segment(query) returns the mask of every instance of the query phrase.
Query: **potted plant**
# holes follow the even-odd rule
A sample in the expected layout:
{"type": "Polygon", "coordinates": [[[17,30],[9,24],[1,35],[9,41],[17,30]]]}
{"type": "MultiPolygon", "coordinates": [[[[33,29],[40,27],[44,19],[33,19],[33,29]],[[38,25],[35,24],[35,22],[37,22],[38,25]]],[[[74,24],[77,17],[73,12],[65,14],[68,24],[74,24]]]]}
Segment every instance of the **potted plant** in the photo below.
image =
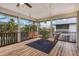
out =
{"type": "Polygon", "coordinates": [[[30,25],[30,33],[32,38],[35,38],[37,35],[37,26],[35,25],[30,25]]]}
{"type": "Polygon", "coordinates": [[[47,39],[49,37],[49,33],[50,33],[49,29],[45,28],[40,28],[40,29],[39,33],[41,34],[43,39],[47,39]]]}

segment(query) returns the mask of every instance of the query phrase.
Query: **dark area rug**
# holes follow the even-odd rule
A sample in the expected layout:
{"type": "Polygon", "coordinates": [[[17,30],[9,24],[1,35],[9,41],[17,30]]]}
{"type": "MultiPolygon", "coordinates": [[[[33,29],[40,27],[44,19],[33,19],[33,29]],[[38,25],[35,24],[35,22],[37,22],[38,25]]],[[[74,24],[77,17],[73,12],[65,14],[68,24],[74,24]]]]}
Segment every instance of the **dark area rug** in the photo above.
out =
{"type": "Polygon", "coordinates": [[[32,42],[28,44],[25,45],[27,45],[34,48],[39,50],[48,54],[49,52],[50,54],[50,52],[55,45],[54,43],[48,40],[42,39],[40,40],[39,40],[32,42]]]}

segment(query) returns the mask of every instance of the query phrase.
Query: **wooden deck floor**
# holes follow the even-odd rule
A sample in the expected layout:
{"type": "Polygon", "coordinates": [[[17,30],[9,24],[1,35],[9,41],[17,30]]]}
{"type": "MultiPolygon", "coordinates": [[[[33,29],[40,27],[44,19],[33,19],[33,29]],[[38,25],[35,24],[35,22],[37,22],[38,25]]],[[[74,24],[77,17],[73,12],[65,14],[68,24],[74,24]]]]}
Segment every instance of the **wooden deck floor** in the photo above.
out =
{"type": "Polygon", "coordinates": [[[79,51],[77,50],[76,45],[75,43],[71,43],[60,41],[58,41],[54,48],[53,48],[49,54],[47,54],[38,50],[33,48],[26,45],[24,45],[37,40],[40,38],[36,39],[33,39],[19,43],[18,43],[11,45],[3,47],[0,48],[0,55],[5,56],[78,56],[79,55],[79,51]]]}

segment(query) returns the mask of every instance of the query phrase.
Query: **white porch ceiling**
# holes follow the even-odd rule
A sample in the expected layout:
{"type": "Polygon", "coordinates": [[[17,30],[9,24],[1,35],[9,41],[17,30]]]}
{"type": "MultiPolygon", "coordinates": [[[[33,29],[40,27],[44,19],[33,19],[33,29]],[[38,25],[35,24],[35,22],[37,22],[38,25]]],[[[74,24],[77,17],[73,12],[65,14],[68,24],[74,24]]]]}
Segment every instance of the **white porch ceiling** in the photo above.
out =
{"type": "Polygon", "coordinates": [[[75,3],[52,3],[51,5],[51,9],[50,7],[50,3],[30,3],[32,6],[32,8],[30,8],[24,5],[24,7],[20,6],[21,7],[16,7],[16,3],[0,3],[0,7],[2,7],[6,9],[8,9],[17,13],[19,13],[29,17],[31,14],[32,17],[37,19],[42,18],[53,16],[64,14],[75,12],[79,10],[79,4],[75,3]]]}

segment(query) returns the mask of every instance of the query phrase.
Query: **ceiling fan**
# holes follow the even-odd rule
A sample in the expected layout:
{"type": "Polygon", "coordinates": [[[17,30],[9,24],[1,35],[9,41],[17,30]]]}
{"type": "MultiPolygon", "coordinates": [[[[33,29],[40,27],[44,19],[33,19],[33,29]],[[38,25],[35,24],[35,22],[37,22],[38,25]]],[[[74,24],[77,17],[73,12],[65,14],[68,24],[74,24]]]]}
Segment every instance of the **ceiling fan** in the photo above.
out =
{"type": "MultiPolygon", "coordinates": [[[[28,3],[22,3],[25,5],[29,7],[30,8],[32,8],[32,6],[28,3]]],[[[22,4],[19,3],[18,2],[16,6],[18,7],[22,4]]]]}

